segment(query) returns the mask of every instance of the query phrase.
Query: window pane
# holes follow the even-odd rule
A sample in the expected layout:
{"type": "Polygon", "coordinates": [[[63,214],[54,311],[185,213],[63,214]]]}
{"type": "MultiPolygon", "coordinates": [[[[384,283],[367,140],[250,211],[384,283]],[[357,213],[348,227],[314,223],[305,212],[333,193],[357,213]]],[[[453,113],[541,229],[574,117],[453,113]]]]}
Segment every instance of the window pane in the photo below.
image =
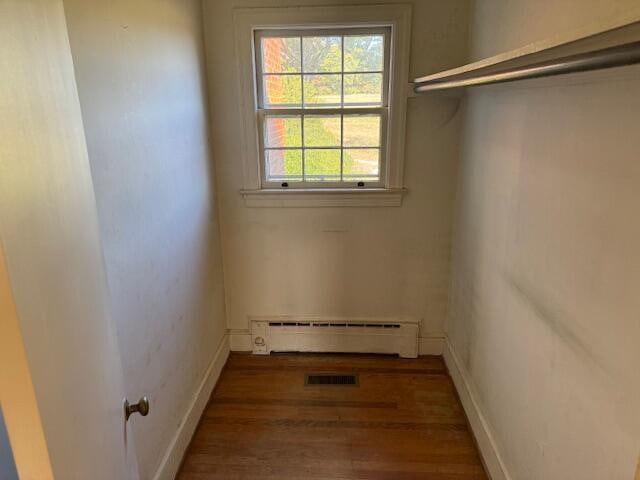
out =
{"type": "Polygon", "coordinates": [[[339,106],[341,102],[341,75],[304,75],[304,100],[305,106],[323,106],[334,105],[339,106]]]}
{"type": "Polygon", "coordinates": [[[333,146],[337,147],[341,146],[341,119],[339,115],[327,116],[305,115],[304,120],[304,147],[333,146]]]}
{"type": "Polygon", "coordinates": [[[300,107],[302,98],[301,89],[301,77],[296,75],[264,75],[265,103],[266,107],[279,106],[285,106],[300,107]]]}
{"type": "Polygon", "coordinates": [[[340,181],[341,163],[341,151],[338,149],[314,149],[310,150],[305,150],[305,180],[310,181],[340,181]]]}
{"type": "Polygon", "coordinates": [[[367,35],[365,36],[346,36],[344,40],[344,68],[345,72],[383,71],[384,49],[384,37],[381,35],[367,35]]]}
{"type": "Polygon", "coordinates": [[[344,117],[344,141],[343,145],[346,147],[376,147],[380,146],[380,115],[349,115],[344,117]]]}
{"type": "Polygon", "coordinates": [[[344,104],[353,104],[380,105],[382,102],[382,74],[344,74],[344,104]]]}
{"type": "Polygon", "coordinates": [[[335,73],[342,71],[342,54],[341,37],[305,37],[302,39],[303,53],[303,64],[304,72],[308,73],[329,72],[335,73]]]}
{"type": "Polygon", "coordinates": [[[302,144],[302,137],[301,120],[300,116],[266,116],[265,121],[264,143],[266,147],[300,147],[302,144]]]}
{"type": "Polygon", "coordinates": [[[294,181],[302,181],[302,150],[265,150],[266,177],[268,181],[283,181],[287,180],[294,181]]]}
{"type": "Polygon", "coordinates": [[[379,149],[344,149],[344,180],[363,181],[379,181],[380,152],[379,149]]]}
{"type": "Polygon", "coordinates": [[[301,46],[299,37],[288,37],[282,38],[268,37],[262,39],[262,52],[263,72],[268,73],[288,73],[301,71],[301,46]]]}

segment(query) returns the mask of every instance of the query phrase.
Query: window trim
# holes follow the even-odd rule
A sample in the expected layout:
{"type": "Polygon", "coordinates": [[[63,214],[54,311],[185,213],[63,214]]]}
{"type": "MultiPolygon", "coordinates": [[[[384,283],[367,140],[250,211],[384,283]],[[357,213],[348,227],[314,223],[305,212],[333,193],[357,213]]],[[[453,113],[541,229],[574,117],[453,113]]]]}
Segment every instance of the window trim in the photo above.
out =
{"type": "MultiPolygon", "coordinates": [[[[281,206],[312,206],[348,204],[354,204],[346,199],[352,194],[360,198],[355,203],[369,203],[373,206],[382,202],[386,206],[400,201],[389,202],[389,198],[401,198],[403,190],[403,178],[406,104],[408,91],[411,6],[406,4],[381,5],[262,8],[235,8],[234,16],[237,67],[243,138],[242,148],[243,188],[241,192],[248,206],[259,206],[260,199],[268,198],[270,204],[281,206]],[[316,187],[288,189],[263,184],[263,170],[261,136],[258,103],[258,86],[256,60],[259,53],[255,47],[256,30],[273,30],[275,36],[278,29],[290,32],[298,30],[364,29],[390,27],[389,55],[388,82],[388,114],[381,119],[387,122],[386,137],[381,140],[387,155],[382,163],[384,183],[369,187],[355,188],[350,184],[338,186],[334,183],[322,182],[321,188],[316,187]],[[273,202],[281,194],[291,199],[283,202],[273,202]],[[325,194],[333,200],[327,201],[317,201],[325,194]],[[339,189],[343,191],[339,196],[335,191],[339,189]]],[[[330,109],[321,108],[324,114],[330,109]]]]}

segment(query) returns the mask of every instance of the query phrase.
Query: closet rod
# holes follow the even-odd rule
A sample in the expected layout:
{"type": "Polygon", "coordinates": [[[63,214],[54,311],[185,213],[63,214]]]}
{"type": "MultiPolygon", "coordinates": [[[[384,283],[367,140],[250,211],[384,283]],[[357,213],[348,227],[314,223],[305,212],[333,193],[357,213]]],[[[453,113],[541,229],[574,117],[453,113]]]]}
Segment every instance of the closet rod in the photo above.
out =
{"type": "Polygon", "coordinates": [[[486,67],[475,72],[468,72],[421,82],[414,82],[414,89],[417,94],[431,91],[500,83],[558,75],[624,66],[640,63],[640,40],[635,42],[593,51],[563,57],[547,61],[517,67],[509,68],[490,73],[482,73],[482,71],[496,66],[486,67]]]}

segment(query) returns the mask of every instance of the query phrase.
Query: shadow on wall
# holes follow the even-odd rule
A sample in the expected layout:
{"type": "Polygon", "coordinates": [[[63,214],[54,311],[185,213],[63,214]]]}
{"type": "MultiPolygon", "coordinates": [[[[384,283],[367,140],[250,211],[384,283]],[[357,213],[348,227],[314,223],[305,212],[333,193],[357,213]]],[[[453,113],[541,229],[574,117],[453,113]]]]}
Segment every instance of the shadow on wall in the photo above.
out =
{"type": "Polygon", "coordinates": [[[595,356],[572,325],[578,325],[567,312],[551,298],[539,289],[522,278],[507,271],[504,275],[504,280],[511,288],[518,298],[534,312],[537,318],[545,324],[559,338],[579,356],[589,360],[592,365],[602,368],[602,364],[599,359],[595,356]]]}
{"type": "Polygon", "coordinates": [[[0,478],[3,480],[18,480],[17,472],[13,456],[11,449],[2,411],[0,408],[0,478]]]}

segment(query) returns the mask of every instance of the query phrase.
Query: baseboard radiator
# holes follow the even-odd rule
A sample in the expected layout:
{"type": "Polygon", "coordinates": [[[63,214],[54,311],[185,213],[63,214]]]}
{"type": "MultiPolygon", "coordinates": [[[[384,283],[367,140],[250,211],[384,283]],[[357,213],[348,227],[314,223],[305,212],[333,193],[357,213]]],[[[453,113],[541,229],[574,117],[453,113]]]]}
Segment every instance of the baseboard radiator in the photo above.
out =
{"type": "Polygon", "coordinates": [[[405,358],[416,358],[418,354],[419,321],[410,319],[397,321],[388,319],[378,320],[293,319],[271,318],[273,319],[251,319],[251,337],[253,354],[266,355],[272,352],[309,352],[397,354],[405,358]]]}

